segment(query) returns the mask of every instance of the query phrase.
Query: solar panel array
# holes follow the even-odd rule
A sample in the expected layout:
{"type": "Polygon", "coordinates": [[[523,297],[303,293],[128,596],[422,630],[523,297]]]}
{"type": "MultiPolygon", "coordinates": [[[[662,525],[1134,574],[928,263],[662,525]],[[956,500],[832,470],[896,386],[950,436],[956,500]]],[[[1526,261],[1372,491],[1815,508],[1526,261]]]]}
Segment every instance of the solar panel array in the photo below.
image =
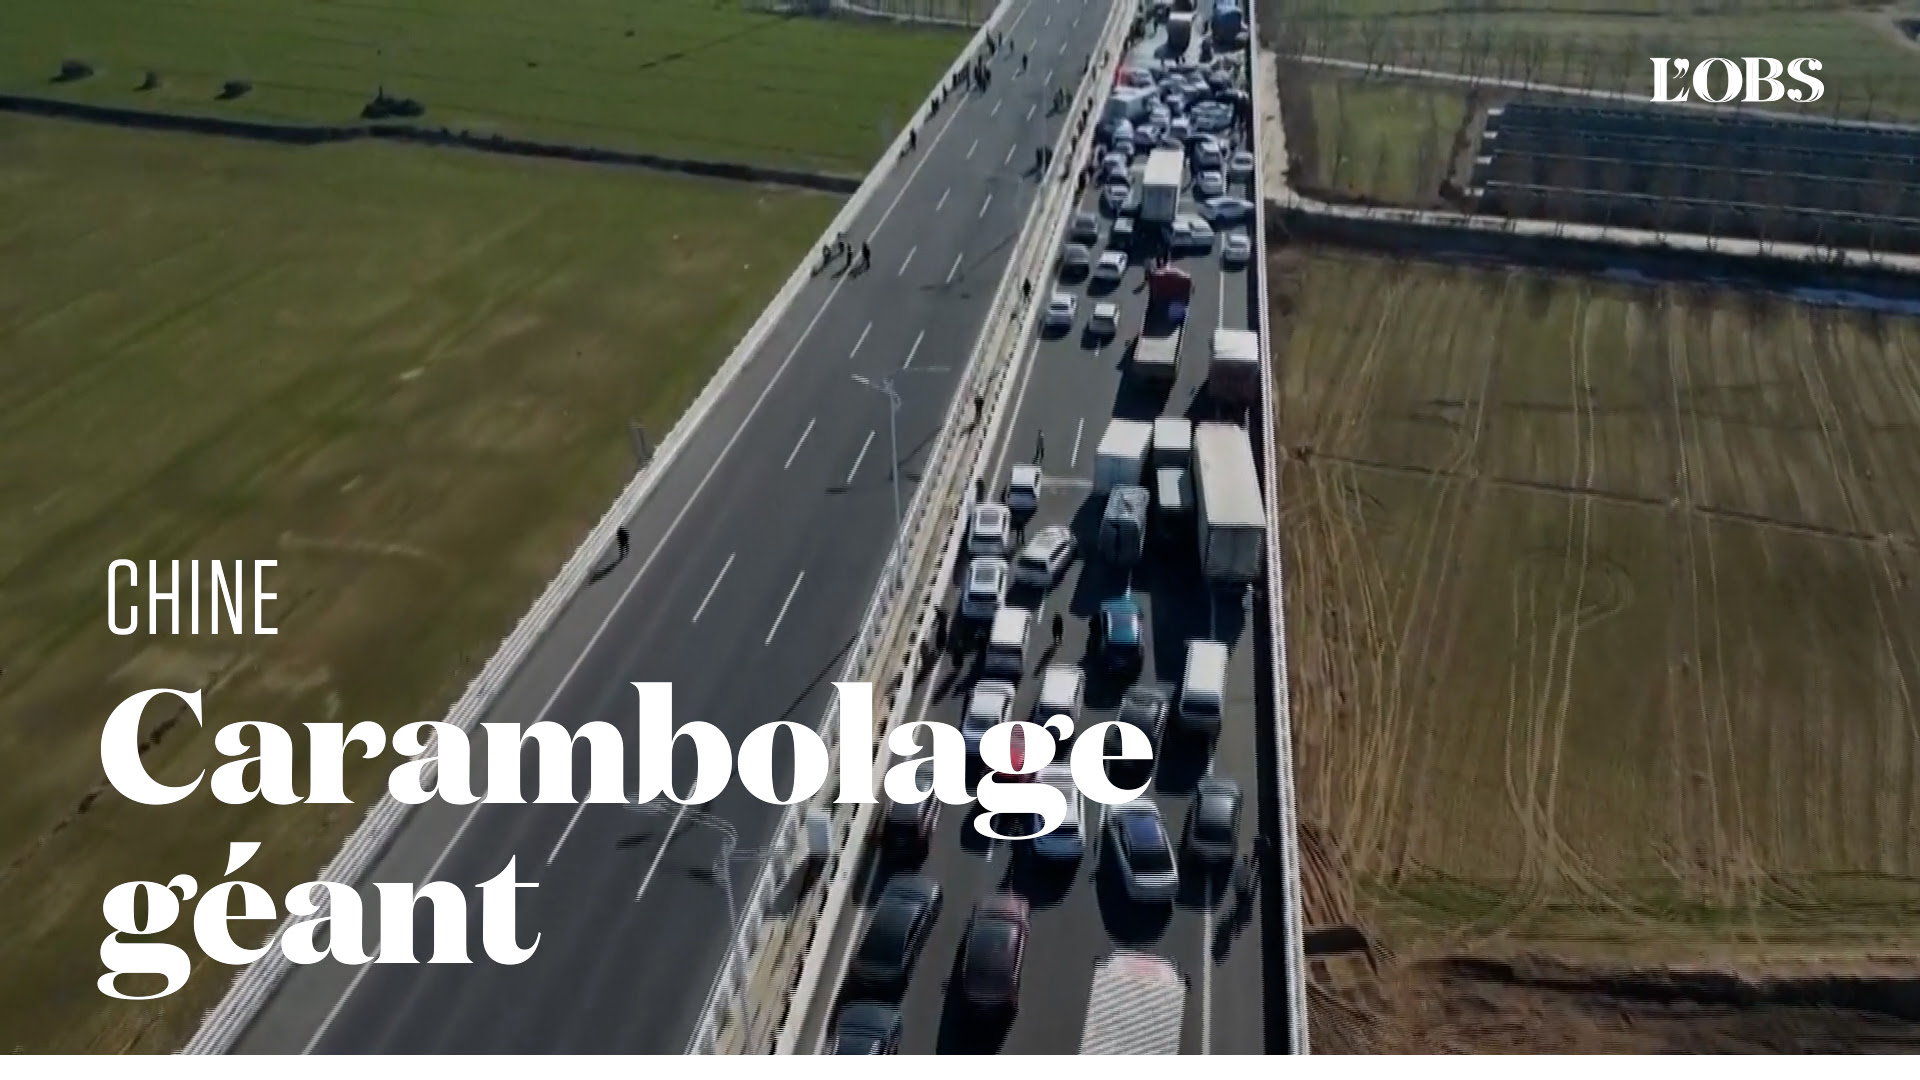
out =
{"type": "Polygon", "coordinates": [[[1823,122],[1757,114],[1580,105],[1525,99],[1489,111],[1473,181],[1484,212],[1626,227],[1890,251],[1920,252],[1920,128],[1823,122]]]}

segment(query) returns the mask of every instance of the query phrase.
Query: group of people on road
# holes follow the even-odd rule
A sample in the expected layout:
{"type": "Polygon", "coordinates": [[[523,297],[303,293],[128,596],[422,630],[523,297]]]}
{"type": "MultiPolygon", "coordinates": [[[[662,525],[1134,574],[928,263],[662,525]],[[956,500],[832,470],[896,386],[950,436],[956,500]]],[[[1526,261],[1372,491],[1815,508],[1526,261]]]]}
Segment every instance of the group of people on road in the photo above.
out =
{"type": "Polygon", "coordinates": [[[844,259],[846,272],[863,272],[871,267],[871,255],[870,242],[866,241],[861,242],[858,248],[858,263],[855,258],[855,250],[844,231],[837,235],[833,241],[823,247],[821,269],[825,269],[836,259],[844,259]]]}

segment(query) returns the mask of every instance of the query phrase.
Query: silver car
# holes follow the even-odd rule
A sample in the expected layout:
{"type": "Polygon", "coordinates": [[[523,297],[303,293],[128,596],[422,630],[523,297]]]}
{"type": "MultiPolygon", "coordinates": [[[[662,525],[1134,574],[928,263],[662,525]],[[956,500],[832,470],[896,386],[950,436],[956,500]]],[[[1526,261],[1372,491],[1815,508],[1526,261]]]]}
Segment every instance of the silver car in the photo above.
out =
{"type": "Polygon", "coordinates": [[[1016,584],[1044,589],[1051,588],[1059,579],[1074,557],[1076,545],[1071,529],[1063,525],[1049,525],[1039,530],[1022,548],[1014,561],[1013,578],[1016,584]]]}
{"type": "Polygon", "coordinates": [[[1010,567],[1005,559],[990,556],[975,558],[969,564],[960,604],[960,613],[963,618],[979,620],[991,620],[1004,602],[1010,579],[1010,567]]]}
{"type": "Polygon", "coordinates": [[[1128,897],[1138,903],[1171,904],[1179,891],[1179,877],[1174,852],[1157,806],[1150,800],[1142,798],[1109,809],[1107,820],[1108,840],[1128,897]]]}
{"type": "Polygon", "coordinates": [[[985,679],[976,684],[969,699],[961,730],[969,754],[978,755],[983,735],[994,726],[1008,721],[1011,717],[1016,691],[1012,683],[998,679],[985,679]]]}

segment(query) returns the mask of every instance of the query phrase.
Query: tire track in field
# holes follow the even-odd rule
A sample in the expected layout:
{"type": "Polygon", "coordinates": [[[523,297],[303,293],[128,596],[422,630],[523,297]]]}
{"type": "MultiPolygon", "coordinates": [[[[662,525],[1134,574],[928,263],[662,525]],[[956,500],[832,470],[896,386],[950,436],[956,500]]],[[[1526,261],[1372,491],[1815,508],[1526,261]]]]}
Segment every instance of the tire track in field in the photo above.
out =
{"type": "MultiPolygon", "coordinates": [[[[1797,364],[1822,415],[1823,440],[1829,442],[1829,458],[1838,492],[1857,528],[1864,530],[1874,527],[1855,479],[1863,475],[1847,433],[1866,423],[1857,409],[1848,417],[1827,379],[1825,368],[1842,351],[1834,336],[1834,322],[1823,321],[1814,340],[1812,363],[1797,364]],[[1827,438],[1827,415],[1832,417],[1832,438],[1827,438]]],[[[1902,646],[1911,660],[1912,642],[1888,612],[1888,602],[1899,603],[1899,574],[1884,542],[1866,545],[1880,568],[1876,583],[1884,585],[1888,596],[1871,584],[1868,590],[1895,692],[1898,711],[1912,717],[1912,696],[1897,652],[1902,646]]],[[[1889,772],[1891,743],[1898,739],[1891,731],[1879,731],[1881,746],[1873,747],[1879,783],[1871,783],[1875,835],[1871,838],[1874,860],[1883,873],[1891,872],[1885,846],[1891,824],[1892,808],[1886,803],[1887,783],[1898,785],[1898,775],[1889,772]]]]}
{"type": "MultiPolygon", "coordinates": [[[[1416,572],[1392,612],[1386,651],[1391,658],[1386,684],[1387,698],[1381,709],[1375,743],[1369,756],[1369,800],[1362,819],[1366,830],[1360,834],[1372,859],[1385,863],[1383,869],[1397,878],[1399,867],[1383,838],[1392,835],[1396,807],[1404,808],[1399,785],[1413,746],[1408,734],[1419,718],[1410,707],[1406,681],[1424,673],[1433,620],[1444,603],[1448,564],[1457,525],[1457,507],[1473,496],[1474,487],[1436,479],[1425,485],[1420,497],[1432,498],[1418,555],[1409,560],[1416,572]],[[1424,623],[1416,646],[1415,623],[1424,623]]],[[[1453,443],[1449,468],[1457,469],[1472,460],[1484,419],[1485,393],[1480,394],[1467,438],[1453,443]]],[[[1404,313],[1416,326],[1435,326],[1435,317],[1424,311],[1404,313]]],[[[1452,307],[1447,289],[1431,290],[1433,307],[1452,307]]],[[[1504,311],[1504,302],[1492,323],[1497,326],[1504,311]]],[[[1488,351],[1485,363],[1490,370],[1494,353],[1488,351]]]]}
{"type": "MultiPolygon", "coordinates": [[[[1372,674],[1367,714],[1357,726],[1360,731],[1342,830],[1351,872],[1357,881],[1393,868],[1378,865],[1378,816],[1386,780],[1382,770],[1393,735],[1396,658],[1391,652],[1392,642],[1381,633],[1393,618],[1393,597],[1386,584],[1383,568],[1379,607],[1370,604],[1363,624],[1354,635],[1355,643],[1366,642],[1365,655],[1372,674]]],[[[1360,425],[1378,372],[1388,328],[1400,310],[1409,278],[1396,278],[1367,338],[1366,351],[1357,364],[1351,365],[1356,400],[1342,412],[1346,422],[1360,425]]],[[[1366,567],[1368,546],[1353,513],[1353,500],[1342,498],[1337,515],[1331,516],[1357,566],[1366,567]]]]}

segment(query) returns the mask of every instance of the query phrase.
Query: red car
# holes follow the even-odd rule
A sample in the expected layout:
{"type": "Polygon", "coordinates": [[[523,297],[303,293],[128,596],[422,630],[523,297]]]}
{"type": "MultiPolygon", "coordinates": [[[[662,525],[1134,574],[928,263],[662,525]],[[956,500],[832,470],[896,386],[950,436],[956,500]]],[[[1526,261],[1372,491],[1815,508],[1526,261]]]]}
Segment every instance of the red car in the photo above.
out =
{"type": "Polygon", "coordinates": [[[1014,894],[1003,892],[976,905],[968,925],[961,963],[960,984],[966,1003],[973,1008],[984,1010],[1012,1008],[1017,1004],[1024,954],[1029,932],[1029,907],[1026,900],[1014,894]]]}

